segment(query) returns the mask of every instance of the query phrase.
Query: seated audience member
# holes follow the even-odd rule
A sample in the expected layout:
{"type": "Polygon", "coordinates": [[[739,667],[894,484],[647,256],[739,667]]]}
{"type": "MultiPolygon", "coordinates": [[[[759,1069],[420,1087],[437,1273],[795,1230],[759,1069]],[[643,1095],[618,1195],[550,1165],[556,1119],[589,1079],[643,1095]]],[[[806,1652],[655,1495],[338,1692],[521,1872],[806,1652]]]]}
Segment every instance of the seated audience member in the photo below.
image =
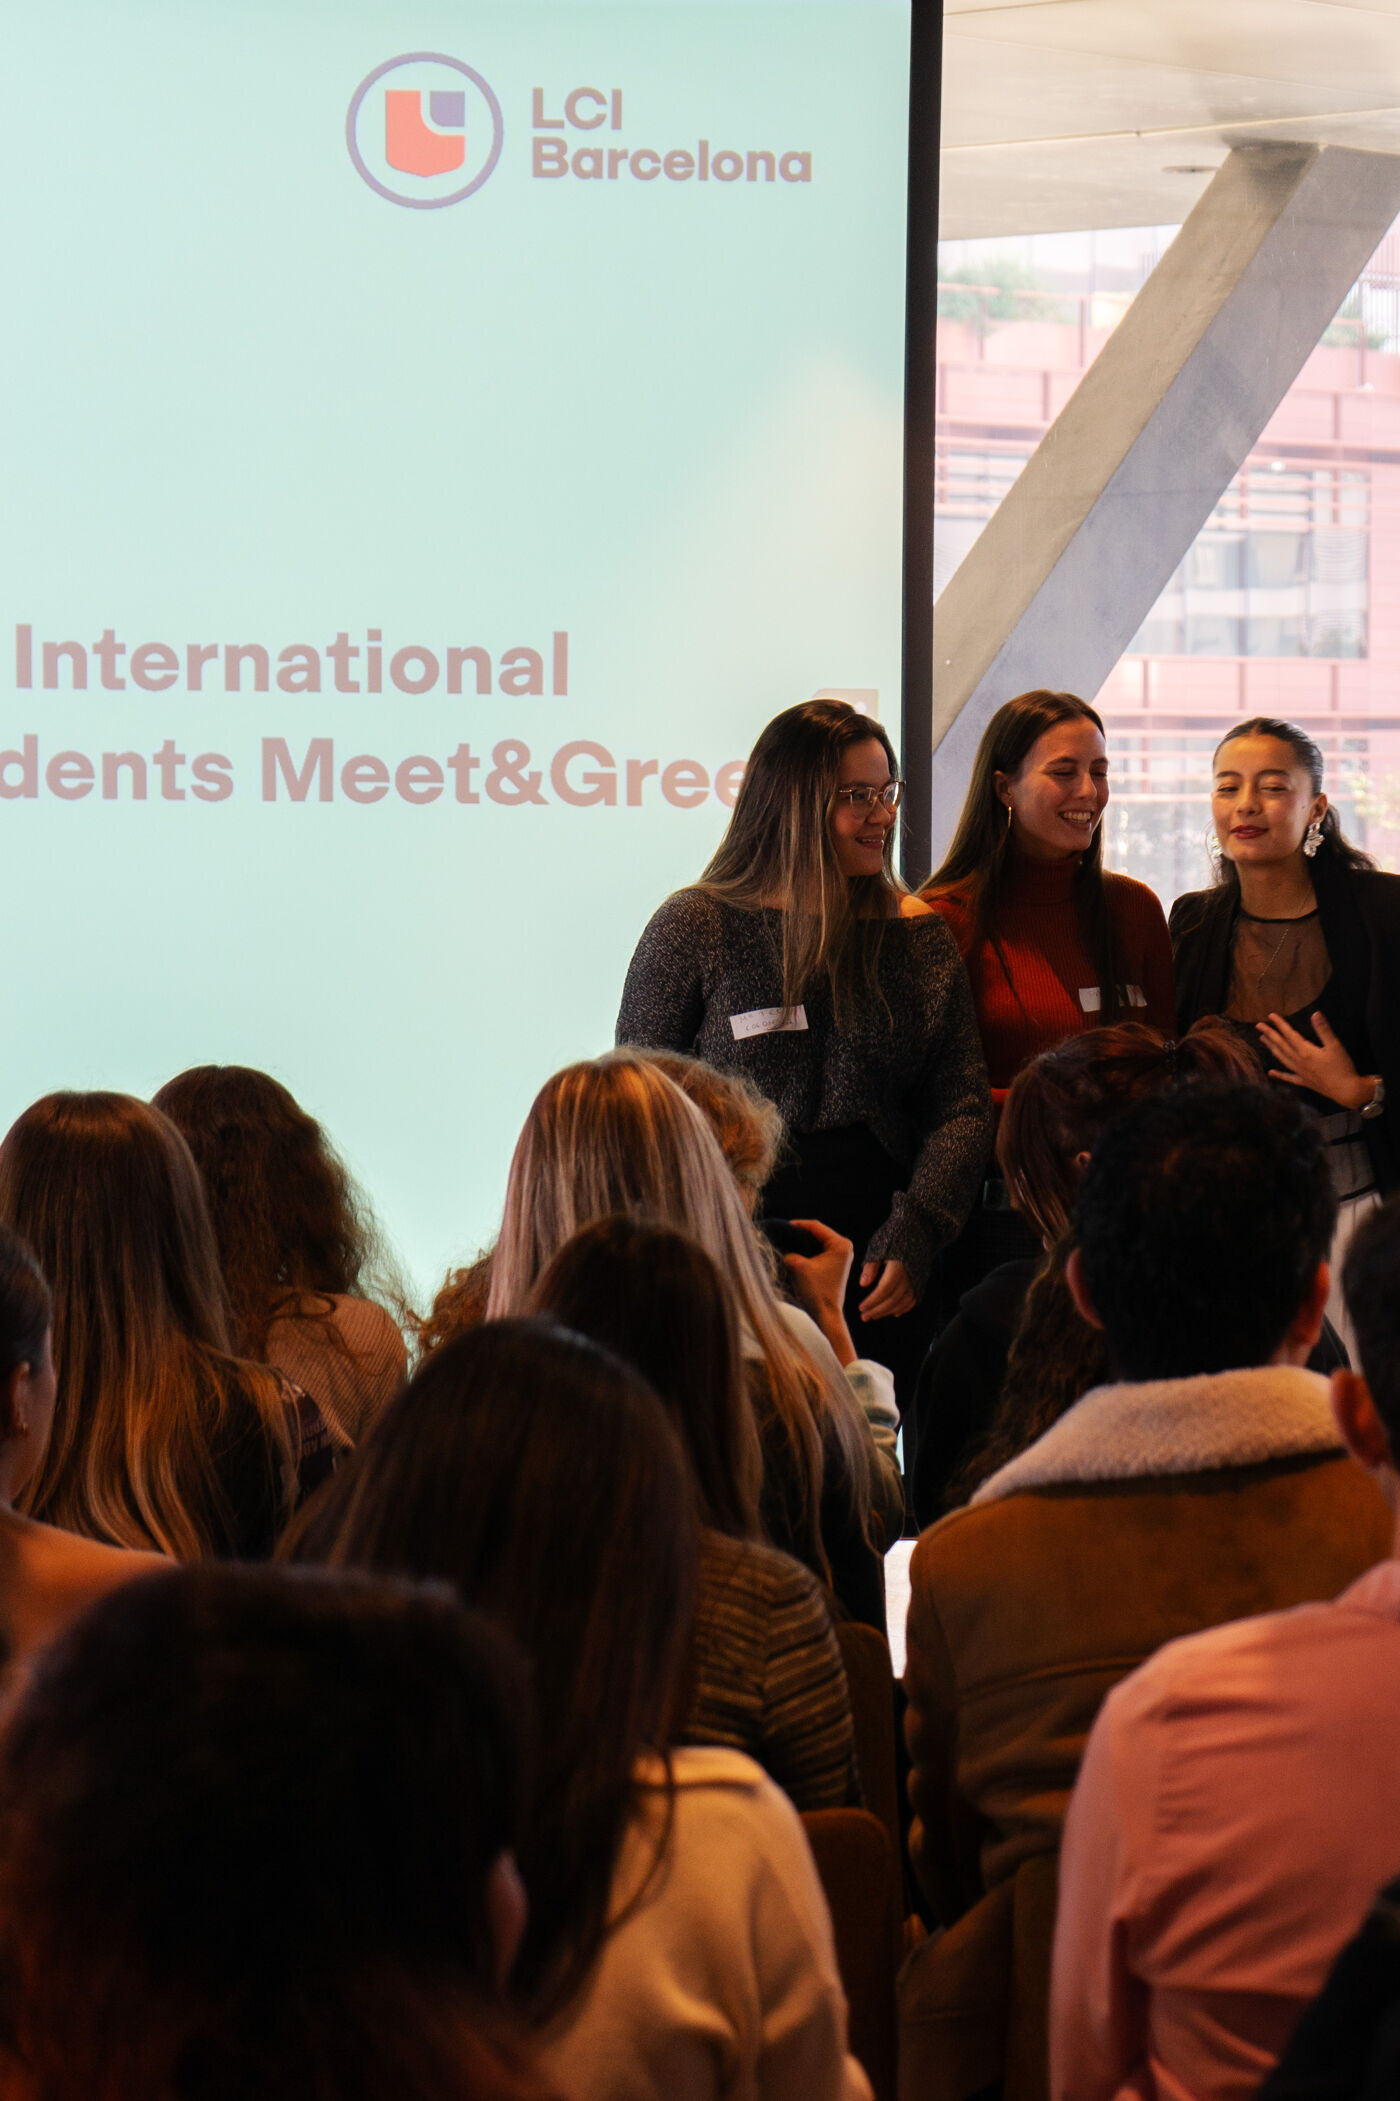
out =
{"type": "Polygon", "coordinates": [[[1143,1023],[1129,1022],[1074,1035],[1025,1064],[1011,1083],[998,1127],[997,1158],[1011,1201],[1047,1251],[1043,1257],[1005,1262],[962,1296],[958,1312],[934,1344],[921,1371],[915,1402],[917,1435],[911,1498],[921,1525],[966,1502],[980,1482],[1042,1433],[1074,1400],[1107,1375],[1103,1339],[1076,1314],[1063,1278],[1077,1186],[1093,1146],[1110,1120],[1135,1102],[1185,1083],[1260,1083],[1259,1061],[1226,1023],[1208,1018],[1175,1042],[1143,1023]]]}
{"type": "Polygon", "coordinates": [[[291,1553],[347,1566],[449,1579],[468,1603],[499,1616],[533,1663],[540,1748],[534,1811],[517,1850],[531,1913],[511,1982],[540,2032],[544,2069],[578,2101],[706,2101],[723,2096],[802,2101],[867,2095],[864,2078],[845,2051],[845,2011],[825,1905],[795,1809],[757,1765],[730,1749],[673,1747],[684,1719],[697,1575],[695,1501],[685,1457],[658,1401],[637,1374],[589,1341],[538,1321],[492,1321],[439,1350],[335,1476],[288,1543],[291,1553]]]}
{"type": "MultiPolygon", "coordinates": [[[[567,1068],[545,1084],[528,1115],[512,1160],[501,1229],[492,1263],[489,1317],[520,1313],[542,1270],[576,1230],[602,1216],[636,1212],[689,1234],[709,1253],[734,1296],[765,1460],[761,1513],[769,1542],[800,1560],[832,1588],[844,1610],[884,1631],[882,1551],[902,1529],[905,1496],[893,1448],[894,1401],[879,1410],[878,1436],[827,1340],[807,1315],[777,1299],[767,1258],[708,1123],[686,1096],[647,1059],[625,1051],[567,1068]]],[[[823,1276],[834,1267],[842,1290],[851,1260],[850,1244],[832,1235],[826,1253],[810,1262],[823,1276]]]]}
{"type": "Polygon", "coordinates": [[[62,1093],[44,1097],[21,1115],[0,1144],[0,1217],[30,1243],[53,1293],[56,1394],[49,1442],[19,1500],[25,1513],[89,1538],[190,1559],[212,1556],[251,1558],[269,1554],[297,1495],[329,1470],[330,1439],[316,1408],[275,1374],[231,1355],[226,1299],[203,1189],[187,1145],[166,1117],[131,1097],[109,1093],[62,1093]]]}
{"type": "Polygon", "coordinates": [[[689,1710],[682,1734],[686,1742],[724,1744],[755,1757],[803,1811],[858,1803],[853,1726],[844,1668],[820,1587],[803,1565],[762,1543],[758,1512],[763,1464],[754,1414],[744,1378],[733,1299],[709,1256],[684,1234],[622,1218],[607,1218],[582,1229],[560,1250],[531,1293],[526,1309],[596,1341],[638,1371],[661,1399],[690,1461],[700,1520],[700,1581],[689,1710]]]}
{"type": "Polygon", "coordinates": [[[1054,1855],[1085,1737],[1108,1690],[1167,1640],[1203,1627],[1334,1594],[1388,1551],[1390,1520],[1383,1496],[1342,1454],[1324,1380],[1303,1368],[1321,1329],[1334,1202],[1324,1146],[1306,1110],[1259,1087],[1178,1090],[1133,1108],[1105,1131],[1083,1176],[1068,1281],[1084,1317],[1102,1324],[1116,1380],[1089,1391],[1033,1445],[983,1483],[972,1502],[923,1533],[912,1559],[906,1683],[916,1870],[936,1917],[951,1928],[909,1973],[903,2005],[908,2036],[950,1990],[984,1990],[982,2008],[960,1999],[971,2032],[1001,2017],[985,1996],[1015,1926],[1024,1989],[1045,1986],[1054,1855]],[[1021,1932],[1035,1894],[1040,1909],[1034,1947],[1021,1932]]]}
{"type": "MultiPolygon", "coordinates": [[[[1307,1604],[1175,1641],[1111,1695],[1090,1739],[1066,1829],[1053,2002],[1052,2058],[1055,2093],[1077,2101],[1114,2096],[1209,2096],[1218,2101],[1253,2095],[1338,1953],[1363,1920],[1378,1882],[1400,1874],[1400,1541],[1392,1527],[1390,1554],[1333,1602],[1307,1604]]],[[[1331,1393],[1341,1437],[1396,1510],[1400,1495],[1400,1200],[1392,1199],[1360,1226],[1345,1260],[1344,1289],[1362,1369],[1334,1374],[1331,1393]]],[[[1083,1288],[1090,1299],[1114,1294],[1085,1240],[1083,1288]]],[[[1276,2092],[1362,2093],[1363,2087],[1282,2086],[1276,2092]]],[[[1128,1223],[1106,1204],[1105,1227],[1128,1223]]],[[[1396,2092],[1393,2075],[1375,2094],[1396,2092]]]]}
{"type": "MultiPolygon", "coordinates": [[[[166,1084],[152,1099],[184,1135],[203,1179],[230,1305],[233,1344],[240,1355],[273,1366],[313,1397],[339,1445],[352,1445],[404,1384],[408,1367],[402,1332],[391,1314],[372,1297],[375,1271],[386,1266],[375,1222],[321,1128],[281,1084],[259,1071],[238,1065],[192,1067],[166,1084]]],[[[390,1283],[387,1295],[403,1299],[390,1283]]]]}
{"type": "Polygon", "coordinates": [[[540,2101],[546,2086],[532,2074],[503,2008],[501,1985],[520,1933],[524,1904],[511,1853],[522,1827],[521,1762],[526,1670],[506,1637],[437,1590],[281,1571],[172,1568],[94,1605],[39,1662],[0,1746],[0,2085],[35,2101],[540,2101]]]}
{"type": "Polygon", "coordinates": [[[0,1225],[0,1669],[21,1663],[87,1605],[125,1581],[164,1565],[159,1557],[108,1546],[17,1515],[12,1506],[42,1458],[51,1431],[55,1396],[50,1295],[29,1248],[7,1227],[0,1225]]]}

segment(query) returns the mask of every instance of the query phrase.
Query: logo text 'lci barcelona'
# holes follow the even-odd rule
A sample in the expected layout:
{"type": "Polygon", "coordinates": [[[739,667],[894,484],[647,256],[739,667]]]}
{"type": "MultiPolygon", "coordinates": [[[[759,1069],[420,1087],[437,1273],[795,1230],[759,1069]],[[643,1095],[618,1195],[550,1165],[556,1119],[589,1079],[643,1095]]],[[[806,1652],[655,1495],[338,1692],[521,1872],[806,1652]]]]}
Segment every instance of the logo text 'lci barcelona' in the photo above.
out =
{"type": "Polygon", "coordinates": [[[409,208],[434,209],[457,203],[481,187],[496,166],[503,142],[503,119],[498,99],[483,77],[460,60],[438,53],[413,53],[394,58],[374,70],[357,88],[347,112],[346,136],[351,159],[363,179],[382,197],[409,208]]]}

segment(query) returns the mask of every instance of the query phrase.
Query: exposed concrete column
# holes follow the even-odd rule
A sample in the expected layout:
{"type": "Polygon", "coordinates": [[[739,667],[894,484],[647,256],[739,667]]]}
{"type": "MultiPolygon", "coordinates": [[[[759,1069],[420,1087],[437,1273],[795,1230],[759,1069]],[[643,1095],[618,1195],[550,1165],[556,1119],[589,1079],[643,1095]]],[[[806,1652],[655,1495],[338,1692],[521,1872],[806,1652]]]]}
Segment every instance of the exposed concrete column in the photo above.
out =
{"type": "Polygon", "coordinates": [[[952,834],[978,739],[992,713],[1009,697],[1038,685],[1095,695],[1117,662],[1400,210],[1400,157],[1325,146],[1267,145],[1233,150],[943,593],[934,612],[934,861],[952,834]]]}

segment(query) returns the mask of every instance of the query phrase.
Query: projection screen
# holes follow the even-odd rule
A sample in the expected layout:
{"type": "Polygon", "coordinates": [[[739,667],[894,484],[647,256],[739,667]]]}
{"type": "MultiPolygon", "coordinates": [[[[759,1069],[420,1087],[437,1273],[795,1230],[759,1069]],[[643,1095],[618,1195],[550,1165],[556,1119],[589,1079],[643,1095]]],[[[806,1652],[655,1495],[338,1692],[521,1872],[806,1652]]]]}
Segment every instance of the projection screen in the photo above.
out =
{"type": "Polygon", "coordinates": [[[53,1087],[153,1088],[193,1062],[243,1062],[273,1071],[330,1130],[421,1288],[492,1236],[519,1120],[550,1071],[607,1047],[629,951],[655,904],[698,873],[721,833],[752,738],[774,711],[824,690],[855,696],[899,735],[909,0],[590,0],[392,7],[383,0],[51,0],[10,9],[3,141],[10,206],[0,827],[6,879],[4,1122],[53,1087]]]}

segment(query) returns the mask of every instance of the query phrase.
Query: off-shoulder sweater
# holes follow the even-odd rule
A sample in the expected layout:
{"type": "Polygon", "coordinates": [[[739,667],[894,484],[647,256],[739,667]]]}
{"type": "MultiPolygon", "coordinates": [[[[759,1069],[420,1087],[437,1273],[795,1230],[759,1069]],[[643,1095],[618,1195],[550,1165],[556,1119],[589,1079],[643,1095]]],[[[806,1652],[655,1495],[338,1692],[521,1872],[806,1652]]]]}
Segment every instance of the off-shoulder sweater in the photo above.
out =
{"type": "Polygon", "coordinates": [[[881,998],[867,998],[850,1026],[837,1027],[830,989],[823,981],[809,988],[788,1027],[774,1026],[782,1009],[781,914],[775,910],[744,910],[689,888],[662,904],[642,934],[627,974],[616,1030],[617,1043],[688,1053],[722,1069],[741,1072],[776,1104],[790,1132],[805,1134],[864,1125],[908,1178],[887,1219],[867,1243],[869,1260],[900,1260],[921,1292],[938,1251],[959,1233],[983,1174],[992,1134],[987,1080],[967,977],[947,926],[937,915],[887,921],[876,967],[881,998]]]}

